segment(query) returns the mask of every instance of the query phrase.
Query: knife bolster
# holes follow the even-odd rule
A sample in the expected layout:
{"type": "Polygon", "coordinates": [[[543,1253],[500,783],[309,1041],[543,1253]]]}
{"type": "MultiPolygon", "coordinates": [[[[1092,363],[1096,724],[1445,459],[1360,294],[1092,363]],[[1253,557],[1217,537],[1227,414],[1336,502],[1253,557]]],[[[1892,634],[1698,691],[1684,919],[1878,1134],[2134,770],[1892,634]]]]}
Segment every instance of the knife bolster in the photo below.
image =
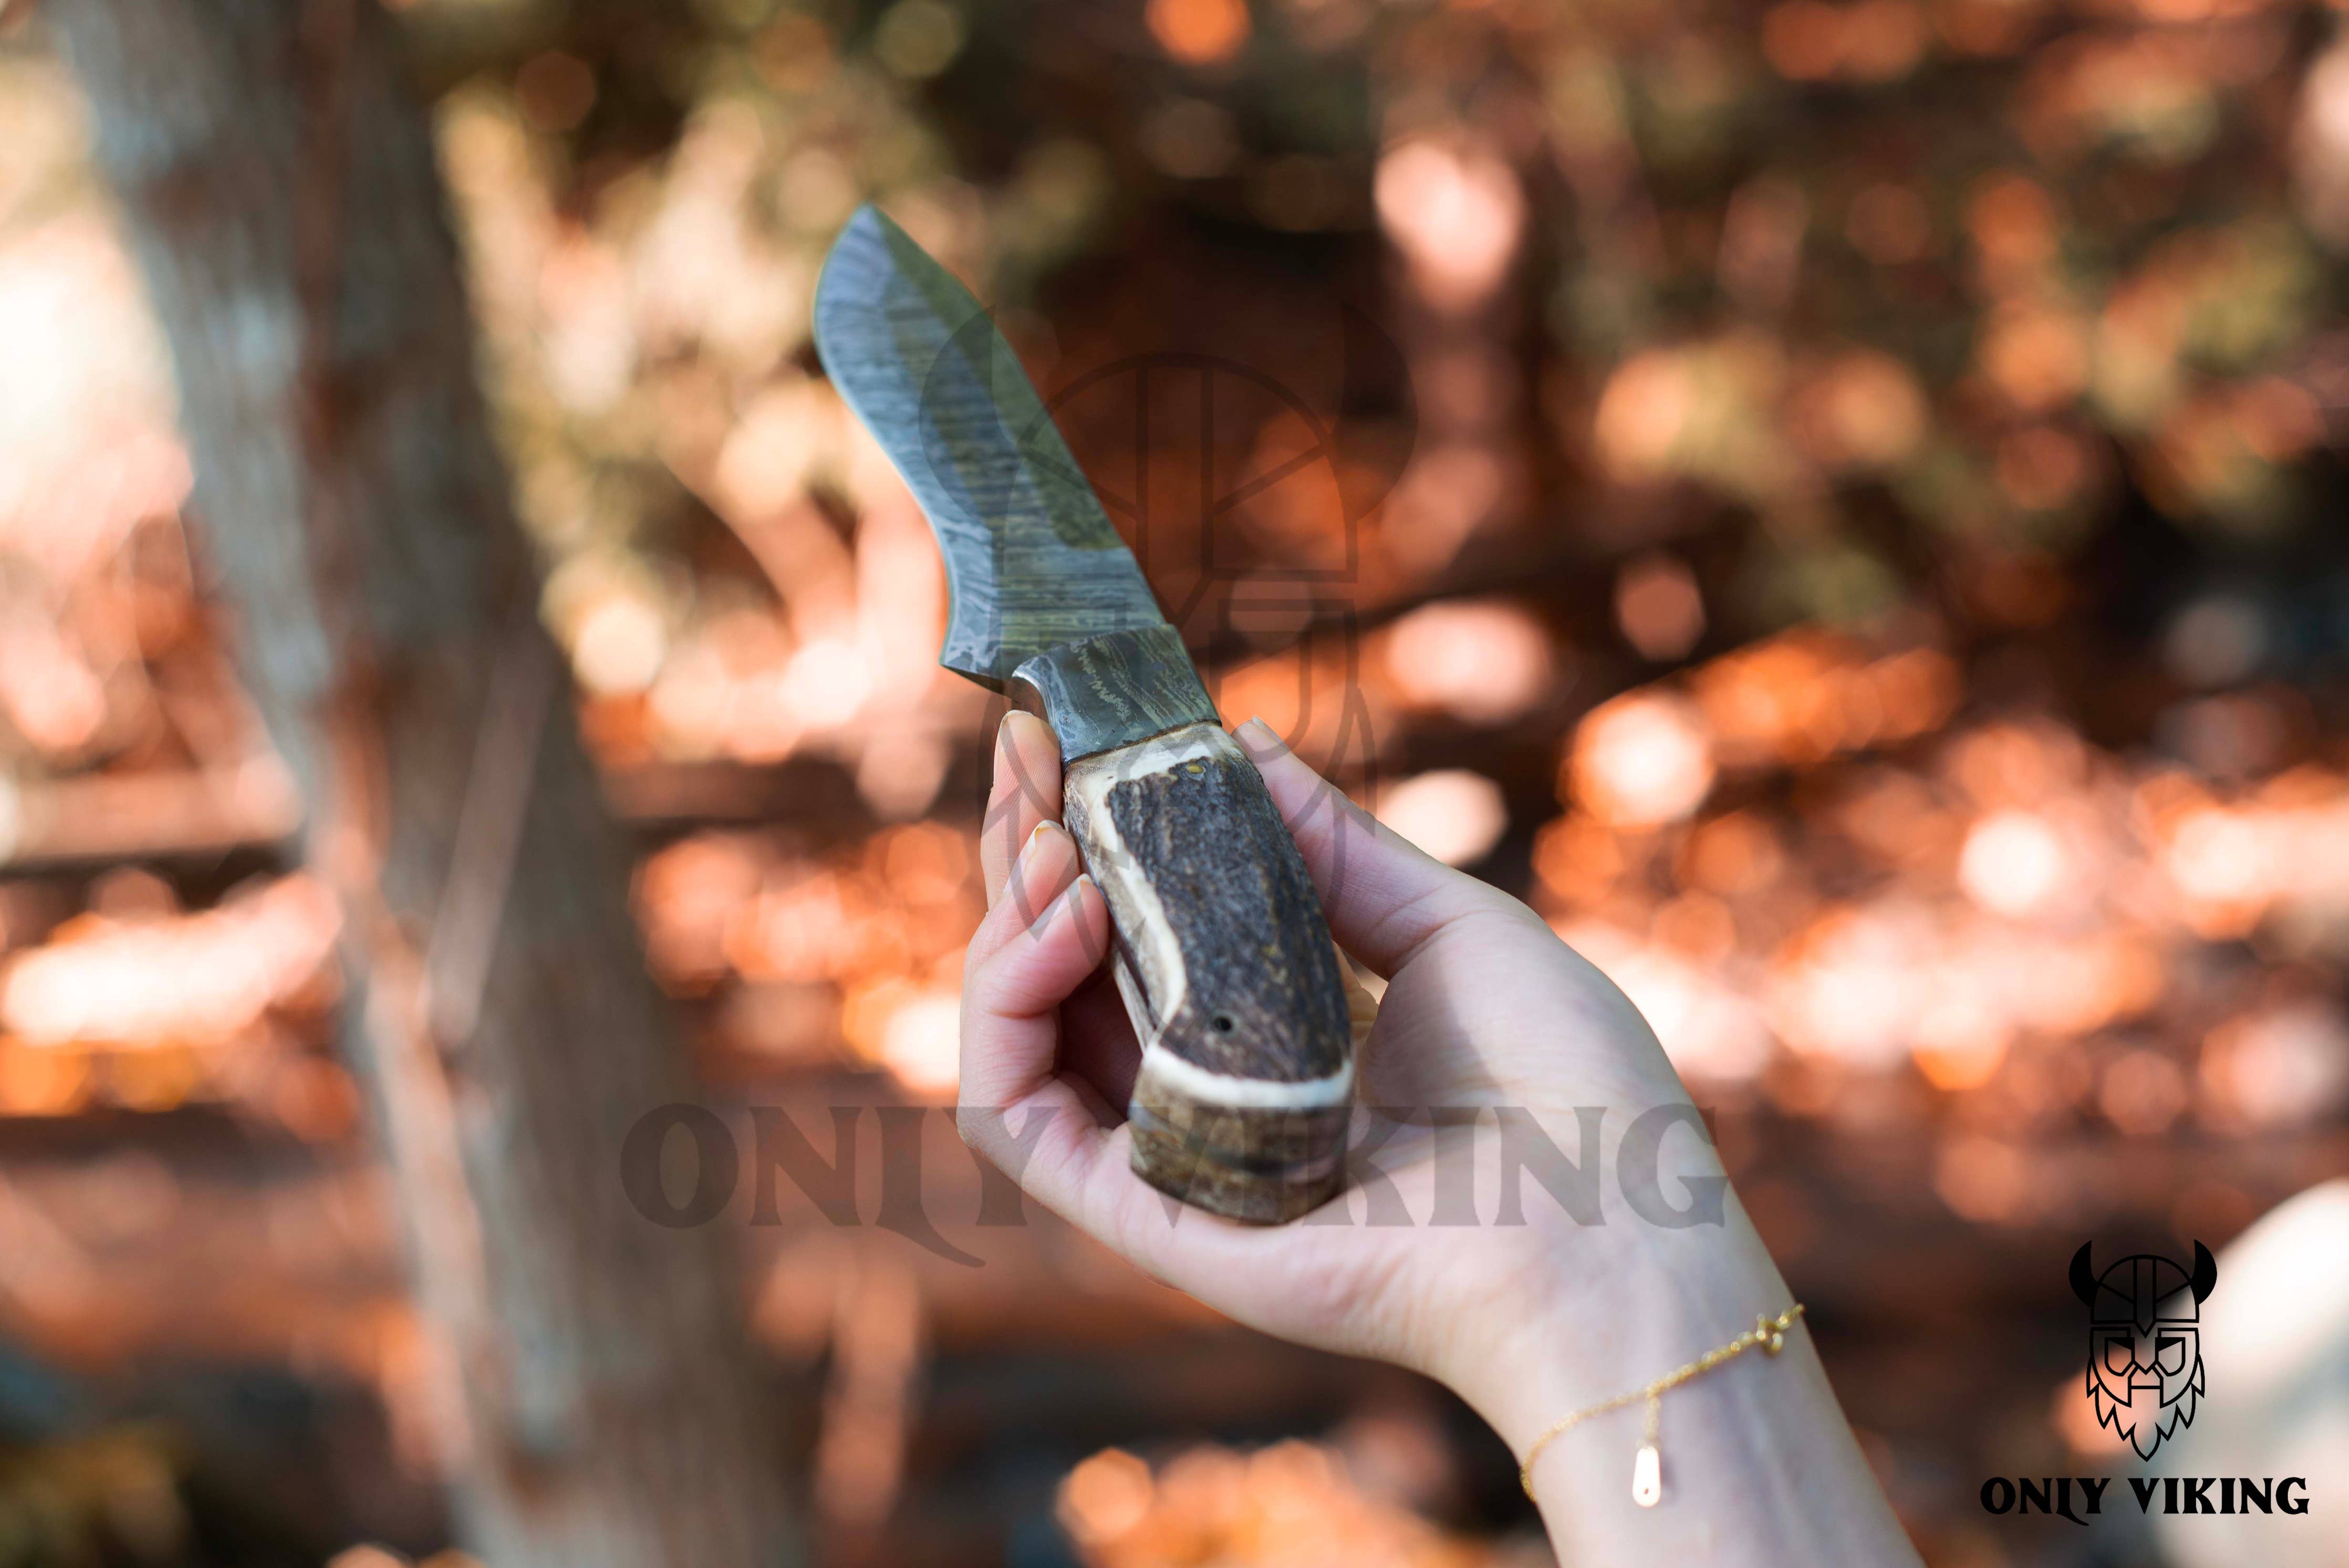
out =
{"type": "Polygon", "coordinates": [[[1108,904],[1114,929],[1116,977],[1143,1052],[1130,1106],[1133,1168],[1146,1180],[1183,1200],[1237,1220],[1277,1224],[1314,1209],[1340,1190],[1353,1079],[1350,1017],[1335,950],[1302,858],[1253,764],[1216,722],[1202,720],[1123,747],[1073,759],[1064,766],[1064,818],[1108,904]]]}
{"type": "Polygon", "coordinates": [[[1177,633],[1164,622],[1050,648],[1019,664],[1009,678],[1009,691],[1015,702],[1045,718],[1054,730],[1065,762],[1122,748],[1196,723],[1216,724],[1216,712],[1177,633]]]}

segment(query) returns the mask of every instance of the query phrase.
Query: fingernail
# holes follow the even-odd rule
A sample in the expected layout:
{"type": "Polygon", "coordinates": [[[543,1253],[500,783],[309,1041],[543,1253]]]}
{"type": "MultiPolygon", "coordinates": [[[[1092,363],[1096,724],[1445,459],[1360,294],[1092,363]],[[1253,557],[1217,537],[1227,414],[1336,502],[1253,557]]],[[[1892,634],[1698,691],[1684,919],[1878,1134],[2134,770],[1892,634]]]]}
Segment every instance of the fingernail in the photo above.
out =
{"type": "Polygon", "coordinates": [[[1236,732],[1236,737],[1244,739],[1247,749],[1252,753],[1285,749],[1284,742],[1269,724],[1259,715],[1251,718],[1236,732]]]}
{"type": "Polygon", "coordinates": [[[1053,836],[1066,836],[1065,829],[1057,823],[1049,819],[1039,822],[1017,857],[1019,868],[1023,875],[1027,874],[1040,854],[1040,846],[1053,836]]]}

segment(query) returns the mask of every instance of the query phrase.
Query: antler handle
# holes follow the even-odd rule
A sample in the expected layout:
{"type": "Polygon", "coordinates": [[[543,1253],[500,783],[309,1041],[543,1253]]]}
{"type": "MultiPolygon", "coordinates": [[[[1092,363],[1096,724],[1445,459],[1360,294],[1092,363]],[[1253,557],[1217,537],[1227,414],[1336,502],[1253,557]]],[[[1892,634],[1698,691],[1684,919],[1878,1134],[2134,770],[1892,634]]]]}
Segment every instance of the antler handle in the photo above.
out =
{"type": "Polygon", "coordinates": [[[1131,1102],[1133,1169],[1154,1186],[1189,1203],[1237,1220],[1276,1224],[1319,1207],[1340,1188],[1353,1075],[1349,1012],[1335,950],[1306,867],[1255,766],[1217,723],[1195,722],[1130,745],[1074,759],[1064,767],[1065,820],[1107,902],[1116,932],[1115,975],[1144,1051],[1131,1102]]]}

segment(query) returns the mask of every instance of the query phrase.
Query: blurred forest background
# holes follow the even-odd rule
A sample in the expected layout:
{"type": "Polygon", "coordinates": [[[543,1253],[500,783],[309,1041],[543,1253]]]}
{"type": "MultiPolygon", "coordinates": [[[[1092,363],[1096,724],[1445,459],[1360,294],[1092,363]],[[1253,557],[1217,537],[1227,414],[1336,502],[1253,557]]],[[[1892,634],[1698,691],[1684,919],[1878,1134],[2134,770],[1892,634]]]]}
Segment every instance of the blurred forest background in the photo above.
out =
{"type": "MultiPolygon", "coordinates": [[[[336,868],[331,744],[292,743],[246,472],[208,493],[201,458],[311,406],[207,397],[296,355],[171,241],[169,126],[195,112],[136,80],[210,57],[123,0],[0,5],[0,1564],[465,1562],[449,1542],[527,1519],[529,1486],[451,1455],[452,1397],[564,1464],[573,1367],[485,1406],[463,1332],[537,1334],[528,1283],[635,1261],[579,1344],[662,1298],[671,1367],[761,1430],[707,1468],[819,1562],[1138,1565],[1546,1561],[1508,1457],[1467,1413],[1418,1381],[1239,1334],[1043,1219],[976,1226],[986,1193],[937,1107],[951,1105],[959,951],[984,902],[975,879],[988,743],[999,704],[936,667],[944,579],[923,521],[832,392],[808,343],[808,304],[824,246],[860,199],[880,201],[999,316],[1207,671],[1228,721],[1260,712],[1387,822],[1533,903],[1654,1022],[1800,1299],[1863,1445],[1934,1564],[2333,1563],[2336,1529],[2217,1548],[1990,1516],[1987,1475],[2078,1473],[2116,1461],[2078,1393],[2083,1318],[2064,1262],[2084,1239],[2102,1256],[2221,1248],[2294,1194],[2349,1173],[2349,42],[2334,8],[2284,0],[238,0],[238,17],[276,14],[287,47],[228,81],[291,148],[339,123],[353,139],[324,185],[280,185],[288,296],[314,303],[322,202],[365,231],[429,208],[416,171],[368,173],[367,113],[427,113],[476,335],[388,333],[386,355],[476,355],[493,435],[468,471],[520,523],[669,1014],[632,1024],[642,1070],[516,1199],[483,1174],[567,1073],[603,1071],[598,1002],[563,1038],[471,1059],[434,1012],[420,1054],[337,1048],[345,1002],[398,995],[386,930],[474,906],[391,886],[388,916],[336,868]],[[657,1057],[688,1055],[700,1096],[781,1107],[831,1158],[834,1106],[869,1179],[830,1209],[788,1185],[756,1225],[746,1184],[721,1232],[730,1256],[689,1262],[579,1220],[552,1262],[533,1219],[609,1191],[610,1116],[665,1098],[657,1057]],[[940,1247],[876,1224],[880,1146],[924,1153],[940,1247]],[[463,1235],[533,1260],[480,1300],[434,1193],[481,1212],[463,1235]],[[744,1382],[694,1326],[740,1318],[758,1367],[744,1382]]],[[[2260,1302],[2264,1395],[2208,1334],[2220,1459],[2244,1474],[2349,1458],[2349,1220],[2322,1194],[2220,1273],[2260,1302]]],[[[528,658],[490,619],[433,678],[536,746],[528,658]]],[[[439,456],[393,439],[336,493],[360,517],[439,456]]],[[[563,846],[487,857],[559,925],[563,846]]],[[[394,763],[433,748],[431,703],[392,701],[381,745],[394,763]]],[[[430,235],[371,286],[432,305],[430,235]]],[[[478,849],[471,786],[447,794],[435,844],[478,849]]],[[[471,985],[493,1024],[558,995],[471,985]]]]}

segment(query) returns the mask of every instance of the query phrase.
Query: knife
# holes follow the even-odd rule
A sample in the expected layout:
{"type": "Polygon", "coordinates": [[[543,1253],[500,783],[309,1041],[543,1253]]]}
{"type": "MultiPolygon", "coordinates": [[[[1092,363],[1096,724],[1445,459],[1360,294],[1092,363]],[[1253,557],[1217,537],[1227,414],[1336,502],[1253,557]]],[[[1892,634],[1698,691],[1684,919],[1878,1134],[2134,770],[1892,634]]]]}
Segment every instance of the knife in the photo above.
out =
{"type": "Polygon", "coordinates": [[[901,473],[933,526],[947,566],[951,609],[940,663],[1047,719],[1063,755],[1064,820],[1112,914],[1113,973],[1143,1049],[1129,1108],[1134,1172],[1173,1197],[1236,1220],[1275,1224],[1316,1208],[1340,1189],[1353,1077],[1349,1012],[1335,950],[1302,858],[1252,763],[1225,731],[1188,655],[1013,354],[975,297],[885,215],[867,205],[852,217],[827,255],[813,304],[815,342],[829,378],[901,473]]]}

